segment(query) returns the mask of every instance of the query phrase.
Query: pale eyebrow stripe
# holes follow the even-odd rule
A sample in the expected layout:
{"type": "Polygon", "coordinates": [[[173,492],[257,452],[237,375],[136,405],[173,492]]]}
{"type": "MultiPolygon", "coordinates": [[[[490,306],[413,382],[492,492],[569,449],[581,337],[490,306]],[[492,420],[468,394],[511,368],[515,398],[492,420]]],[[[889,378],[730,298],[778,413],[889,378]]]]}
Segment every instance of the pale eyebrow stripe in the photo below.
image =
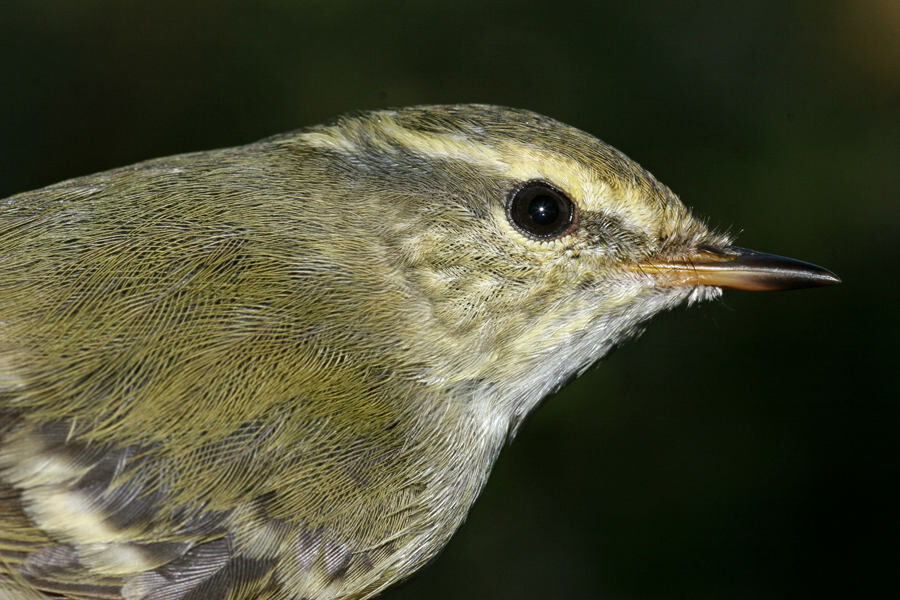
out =
{"type": "Polygon", "coordinates": [[[459,134],[422,132],[402,126],[387,114],[378,119],[358,123],[353,126],[331,126],[302,134],[300,138],[312,147],[358,155],[368,151],[358,140],[365,140],[366,144],[378,146],[389,152],[398,146],[406,151],[436,159],[460,160],[492,173],[519,180],[543,179],[568,192],[578,202],[585,196],[582,184],[588,177],[587,169],[574,160],[565,160],[532,147],[506,140],[490,145],[459,134]]]}
{"type": "Polygon", "coordinates": [[[388,116],[383,116],[379,119],[350,125],[332,126],[301,134],[301,139],[314,148],[328,149],[349,154],[361,154],[367,151],[366,147],[360,144],[358,140],[365,140],[366,144],[374,145],[388,151],[398,146],[413,153],[440,159],[457,159],[493,171],[505,171],[508,166],[496,149],[486,144],[480,143],[460,134],[436,133],[425,133],[404,127],[388,116]]]}
{"type": "Polygon", "coordinates": [[[492,173],[520,181],[536,179],[544,180],[567,192],[574,201],[587,210],[603,212],[650,232],[654,225],[653,215],[645,211],[638,186],[617,190],[623,196],[612,202],[608,202],[614,194],[607,182],[597,177],[589,165],[572,158],[506,139],[487,144],[461,134],[425,132],[405,127],[397,122],[390,113],[383,113],[376,118],[322,128],[302,134],[301,138],[312,147],[359,155],[371,150],[373,145],[390,152],[398,148],[435,159],[460,160],[492,173]]]}

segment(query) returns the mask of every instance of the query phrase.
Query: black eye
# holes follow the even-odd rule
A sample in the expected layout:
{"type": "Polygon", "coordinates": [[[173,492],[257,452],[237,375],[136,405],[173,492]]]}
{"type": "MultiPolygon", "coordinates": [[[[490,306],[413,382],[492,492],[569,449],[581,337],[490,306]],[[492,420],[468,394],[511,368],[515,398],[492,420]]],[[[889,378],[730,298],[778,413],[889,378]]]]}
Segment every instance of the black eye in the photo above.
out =
{"type": "Polygon", "coordinates": [[[529,181],[514,191],[508,204],[508,214],[513,225],[530,237],[541,239],[555,238],[573,231],[577,226],[577,213],[575,205],[563,192],[542,181],[529,181]]]}

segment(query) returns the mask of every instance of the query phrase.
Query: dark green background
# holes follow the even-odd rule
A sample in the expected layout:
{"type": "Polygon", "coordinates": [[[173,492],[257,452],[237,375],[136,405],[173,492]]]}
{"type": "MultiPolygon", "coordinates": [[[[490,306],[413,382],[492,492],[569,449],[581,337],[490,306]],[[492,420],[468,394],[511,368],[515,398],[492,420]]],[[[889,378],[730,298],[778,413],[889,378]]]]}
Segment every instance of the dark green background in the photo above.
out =
{"type": "Polygon", "coordinates": [[[729,292],[721,302],[661,316],[641,339],[625,347],[536,411],[502,459],[468,521],[437,562],[385,598],[593,598],[616,599],[865,597],[894,586],[898,567],[897,475],[898,383],[897,369],[900,153],[900,5],[894,0],[771,2],[456,2],[454,9],[414,2],[23,2],[6,0],[0,8],[0,196],[163,154],[233,145],[323,120],[347,110],[421,103],[477,101],[531,108],[592,132],[638,160],[717,226],[739,232],[740,244],[828,265],[845,280],[838,288],[767,295],[729,292]]]}

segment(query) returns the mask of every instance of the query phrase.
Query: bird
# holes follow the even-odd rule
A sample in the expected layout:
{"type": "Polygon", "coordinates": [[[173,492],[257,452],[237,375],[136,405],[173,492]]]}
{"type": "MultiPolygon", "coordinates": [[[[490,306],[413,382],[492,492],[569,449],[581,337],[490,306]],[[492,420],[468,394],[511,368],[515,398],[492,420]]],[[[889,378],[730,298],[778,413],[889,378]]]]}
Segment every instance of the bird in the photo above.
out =
{"type": "Polygon", "coordinates": [[[534,112],[479,103],[363,111],[238,147],[159,158],[22,193],[0,200],[0,597],[15,600],[326,600],[371,598],[422,567],[448,543],[485,485],[498,454],[537,405],[644,327],[659,312],[720,297],[723,289],[775,290],[832,285],[840,279],[822,266],[736,247],[732,236],[712,230],[645,169],[596,137],[534,112]]]}

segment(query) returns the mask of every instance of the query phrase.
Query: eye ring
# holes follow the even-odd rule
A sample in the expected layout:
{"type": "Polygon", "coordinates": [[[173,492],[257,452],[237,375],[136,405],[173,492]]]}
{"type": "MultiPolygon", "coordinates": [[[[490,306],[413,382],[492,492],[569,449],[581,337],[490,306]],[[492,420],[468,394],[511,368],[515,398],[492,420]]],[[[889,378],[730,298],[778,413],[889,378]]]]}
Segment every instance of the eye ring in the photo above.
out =
{"type": "Polygon", "coordinates": [[[558,238],[573,232],[578,228],[578,213],[576,204],[562,191],[546,182],[539,180],[531,180],[512,191],[507,207],[507,214],[510,221],[520,232],[533,239],[545,241],[558,238]]]}

